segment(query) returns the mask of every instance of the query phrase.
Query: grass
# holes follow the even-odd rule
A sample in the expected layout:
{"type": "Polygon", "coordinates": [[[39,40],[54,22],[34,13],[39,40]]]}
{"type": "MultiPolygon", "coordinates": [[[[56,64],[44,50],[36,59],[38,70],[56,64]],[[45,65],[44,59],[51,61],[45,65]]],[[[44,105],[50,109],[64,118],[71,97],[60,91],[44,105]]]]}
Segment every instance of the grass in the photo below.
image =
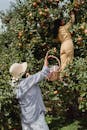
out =
{"type": "Polygon", "coordinates": [[[73,120],[71,120],[67,119],[69,120],[63,119],[53,118],[53,119],[49,117],[47,117],[47,120],[50,130],[87,130],[87,120],[83,119],[73,120]]]}
{"type": "Polygon", "coordinates": [[[78,130],[79,128],[79,123],[80,122],[76,121],[72,123],[67,126],[65,126],[59,129],[62,130],[78,130]]]}

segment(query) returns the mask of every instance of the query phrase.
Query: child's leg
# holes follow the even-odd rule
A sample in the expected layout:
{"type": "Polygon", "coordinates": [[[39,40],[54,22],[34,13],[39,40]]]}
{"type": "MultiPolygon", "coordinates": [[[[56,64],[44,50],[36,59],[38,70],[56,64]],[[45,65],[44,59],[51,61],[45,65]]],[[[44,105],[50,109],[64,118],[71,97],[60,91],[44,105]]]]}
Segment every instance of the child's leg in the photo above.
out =
{"type": "Polygon", "coordinates": [[[67,54],[65,53],[60,56],[61,62],[61,70],[62,72],[65,68],[67,64],[67,54]]]}
{"type": "Polygon", "coordinates": [[[32,130],[49,130],[47,123],[46,123],[44,114],[42,113],[37,120],[38,121],[36,121],[33,123],[31,125],[32,130]]]}

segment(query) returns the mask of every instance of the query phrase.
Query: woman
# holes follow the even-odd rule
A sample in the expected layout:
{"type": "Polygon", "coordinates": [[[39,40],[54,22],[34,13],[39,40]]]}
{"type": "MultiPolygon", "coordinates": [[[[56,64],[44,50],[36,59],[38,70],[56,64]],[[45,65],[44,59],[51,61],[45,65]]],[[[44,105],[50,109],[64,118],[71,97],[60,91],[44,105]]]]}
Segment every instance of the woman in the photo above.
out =
{"type": "Polygon", "coordinates": [[[48,62],[48,51],[45,57],[44,64],[44,65],[42,69],[42,70],[35,74],[31,75],[28,72],[26,75],[27,67],[27,63],[25,62],[20,64],[18,63],[14,63],[10,68],[10,74],[12,75],[13,79],[14,80],[16,84],[13,85],[17,85],[15,90],[16,98],[18,99],[21,110],[21,118],[22,126],[22,130],[49,130],[48,126],[45,120],[45,114],[46,110],[45,106],[43,102],[41,91],[39,85],[38,87],[38,83],[47,77],[49,73],[48,62]]]}

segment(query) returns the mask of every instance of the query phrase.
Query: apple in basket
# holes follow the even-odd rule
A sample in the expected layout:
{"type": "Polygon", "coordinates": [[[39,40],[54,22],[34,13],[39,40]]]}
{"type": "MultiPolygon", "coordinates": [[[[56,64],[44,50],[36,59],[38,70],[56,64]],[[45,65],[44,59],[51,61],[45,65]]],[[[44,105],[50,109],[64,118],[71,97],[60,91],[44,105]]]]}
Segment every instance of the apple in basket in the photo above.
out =
{"type": "Polygon", "coordinates": [[[52,65],[50,68],[50,72],[47,78],[49,82],[50,81],[54,81],[59,79],[60,69],[60,62],[58,58],[52,55],[52,56],[49,57],[52,58],[53,58],[57,60],[57,65],[52,65]]]}
{"type": "Polygon", "coordinates": [[[59,73],[58,75],[59,66],[57,65],[52,65],[54,66],[50,67],[50,71],[49,78],[48,80],[53,81],[57,80],[59,76],[58,77],[59,73]]]}

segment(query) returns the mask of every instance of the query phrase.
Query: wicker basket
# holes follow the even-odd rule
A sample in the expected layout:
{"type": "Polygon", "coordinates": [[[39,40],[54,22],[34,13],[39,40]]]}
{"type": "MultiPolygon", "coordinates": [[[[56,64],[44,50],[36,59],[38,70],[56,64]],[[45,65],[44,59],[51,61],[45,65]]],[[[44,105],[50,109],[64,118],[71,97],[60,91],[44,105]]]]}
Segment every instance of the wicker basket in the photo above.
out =
{"type": "Polygon", "coordinates": [[[48,77],[49,82],[50,81],[54,81],[59,79],[60,75],[60,60],[55,56],[51,55],[49,58],[49,59],[52,58],[56,60],[57,61],[57,65],[52,65],[50,68],[50,73],[48,77]]]}

